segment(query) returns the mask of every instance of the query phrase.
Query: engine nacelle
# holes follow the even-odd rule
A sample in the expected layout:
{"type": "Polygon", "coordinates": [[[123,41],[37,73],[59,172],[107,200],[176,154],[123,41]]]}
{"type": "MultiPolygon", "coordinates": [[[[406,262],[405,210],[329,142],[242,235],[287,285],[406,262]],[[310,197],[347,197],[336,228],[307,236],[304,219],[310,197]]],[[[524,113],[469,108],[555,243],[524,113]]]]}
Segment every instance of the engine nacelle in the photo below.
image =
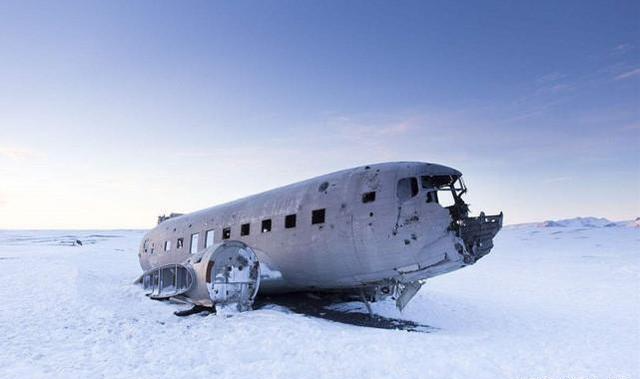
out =
{"type": "Polygon", "coordinates": [[[250,310],[260,285],[260,264],[254,251],[245,243],[238,241],[225,241],[214,245],[192,256],[182,263],[162,266],[146,271],[140,279],[150,296],[158,299],[182,296],[192,303],[198,305],[237,311],[243,311],[250,310]]]}
{"type": "Polygon", "coordinates": [[[235,241],[229,243],[225,243],[213,252],[212,256],[213,260],[209,262],[210,269],[207,270],[207,288],[211,299],[216,307],[230,305],[237,306],[238,311],[250,310],[259,288],[260,280],[260,267],[258,259],[254,251],[242,242],[235,241]]]}

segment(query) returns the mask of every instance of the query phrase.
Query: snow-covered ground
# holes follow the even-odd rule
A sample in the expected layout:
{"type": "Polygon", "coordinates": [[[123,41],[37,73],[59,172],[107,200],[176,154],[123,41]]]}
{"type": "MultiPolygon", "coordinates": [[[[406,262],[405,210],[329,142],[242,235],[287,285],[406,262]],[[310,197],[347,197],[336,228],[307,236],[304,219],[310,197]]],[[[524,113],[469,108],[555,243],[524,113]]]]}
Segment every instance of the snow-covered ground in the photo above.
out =
{"type": "Polygon", "coordinates": [[[0,309],[0,378],[354,378],[640,378],[640,230],[633,222],[610,225],[573,221],[510,226],[499,233],[493,252],[473,266],[430,280],[401,315],[388,303],[373,304],[379,314],[410,319],[434,327],[427,333],[357,327],[292,313],[277,307],[249,312],[229,317],[196,315],[180,319],[172,314],[179,306],[147,299],[140,288],[130,283],[141,272],[136,258],[141,231],[0,231],[1,304],[0,309]],[[84,242],[83,246],[72,246],[76,238],[84,242]]]}

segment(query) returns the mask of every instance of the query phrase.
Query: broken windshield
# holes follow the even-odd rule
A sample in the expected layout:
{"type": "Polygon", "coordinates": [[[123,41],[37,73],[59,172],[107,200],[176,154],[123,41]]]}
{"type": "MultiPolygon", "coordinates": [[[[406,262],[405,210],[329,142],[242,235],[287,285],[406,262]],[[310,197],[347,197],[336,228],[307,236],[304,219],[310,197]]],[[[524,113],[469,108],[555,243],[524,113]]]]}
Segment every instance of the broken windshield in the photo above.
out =
{"type": "Polygon", "coordinates": [[[437,203],[444,207],[454,206],[456,202],[456,198],[463,194],[466,190],[464,184],[460,178],[452,175],[436,175],[434,176],[421,176],[421,186],[426,192],[427,203],[437,203]]]}

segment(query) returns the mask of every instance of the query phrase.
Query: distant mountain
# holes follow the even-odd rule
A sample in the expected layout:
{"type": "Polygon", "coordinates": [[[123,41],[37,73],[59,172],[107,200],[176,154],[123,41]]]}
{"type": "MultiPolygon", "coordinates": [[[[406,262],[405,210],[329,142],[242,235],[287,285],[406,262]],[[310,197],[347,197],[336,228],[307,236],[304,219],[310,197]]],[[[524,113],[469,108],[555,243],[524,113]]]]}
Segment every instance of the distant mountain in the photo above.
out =
{"type": "Polygon", "coordinates": [[[628,221],[624,221],[617,224],[622,224],[625,226],[631,227],[640,228],[640,217],[638,217],[634,220],[628,221]]]}
{"type": "Polygon", "coordinates": [[[616,225],[606,218],[586,217],[578,217],[574,218],[554,221],[547,221],[543,222],[540,226],[547,227],[597,227],[614,226],[616,225]]]}
{"type": "Polygon", "coordinates": [[[619,227],[623,226],[640,228],[640,216],[634,220],[621,221],[617,222],[613,222],[605,218],[589,217],[576,217],[576,218],[556,220],[550,220],[534,223],[528,223],[512,225],[509,227],[539,227],[543,228],[552,227],[594,228],[609,227],[619,227]]]}
{"type": "Polygon", "coordinates": [[[543,227],[563,227],[567,226],[565,225],[560,221],[559,221],[548,220],[541,223],[536,224],[536,226],[543,227]]]}

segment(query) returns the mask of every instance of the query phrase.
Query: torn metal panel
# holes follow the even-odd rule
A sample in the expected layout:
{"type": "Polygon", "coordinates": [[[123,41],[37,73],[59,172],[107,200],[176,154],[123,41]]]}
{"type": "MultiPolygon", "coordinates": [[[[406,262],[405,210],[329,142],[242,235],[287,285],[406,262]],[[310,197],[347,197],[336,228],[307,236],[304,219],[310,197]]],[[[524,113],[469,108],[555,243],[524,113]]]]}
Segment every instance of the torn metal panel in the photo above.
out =
{"type": "Polygon", "coordinates": [[[179,264],[169,264],[146,271],[139,280],[142,284],[144,289],[150,297],[158,299],[166,299],[186,293],[193,285],[195,280],[193,271],[187,266],[179,264]]]}
{"type": "Polygon", "coordinates": [[[397,308],[402,311],[418,292],[422,286],[422,282],[416,281],[405,284],[401,291],[400,296],[397,298],[396,303],[397,308]]]}
{"type": "Polygon", "coordinates": [[[216,306],[232,304],[240,311],[249,310],[259,289],[260,281],[260,268],[257,256],[250,248],[240,243],[236,244],[228,243],[223,247],[216,250],[212,257],[214,263],[207,279],[209,280],[208,292],[211,299],[216,306]]]}

